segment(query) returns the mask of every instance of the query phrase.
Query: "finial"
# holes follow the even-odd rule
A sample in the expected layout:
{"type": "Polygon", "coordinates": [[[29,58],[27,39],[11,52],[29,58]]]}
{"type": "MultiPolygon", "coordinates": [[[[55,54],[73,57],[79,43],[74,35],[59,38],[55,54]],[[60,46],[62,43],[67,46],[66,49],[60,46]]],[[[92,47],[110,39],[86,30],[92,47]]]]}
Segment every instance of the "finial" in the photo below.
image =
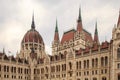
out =
{"type": "Polygon", "coordinates": [[[34,18],[34,13],[33,11],[32,20],[31,29],[35,29],[35,25],[34,18]]]}

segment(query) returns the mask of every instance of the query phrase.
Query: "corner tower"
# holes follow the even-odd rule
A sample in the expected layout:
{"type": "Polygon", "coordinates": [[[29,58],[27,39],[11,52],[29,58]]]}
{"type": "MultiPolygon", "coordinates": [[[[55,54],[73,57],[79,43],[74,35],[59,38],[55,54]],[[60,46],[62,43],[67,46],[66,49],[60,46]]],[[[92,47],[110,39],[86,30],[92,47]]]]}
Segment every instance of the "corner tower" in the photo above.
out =
{"type": "Polygon", "coordinates": [[[32,20],[31,29],[27,31],[23,38],[22,42],[21,43],[21,48],[20,52],[19,57],[28,59],[29,58],[31,57],[30,53],[34,50],[34,54],[33,57],[35,54],[36,58],[42,58],[44,54],[45,50],[44,42],[41,36],[37,30],[35,28],[34,15],[33,13],[32,20]]]}

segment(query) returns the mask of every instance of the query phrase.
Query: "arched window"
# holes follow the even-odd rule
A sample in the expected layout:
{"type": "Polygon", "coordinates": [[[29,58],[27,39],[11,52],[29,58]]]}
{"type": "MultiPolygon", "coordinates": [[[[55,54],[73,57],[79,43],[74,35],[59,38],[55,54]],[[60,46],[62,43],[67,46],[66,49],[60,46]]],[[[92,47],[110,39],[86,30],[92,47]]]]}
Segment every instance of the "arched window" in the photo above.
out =
{"type": "Polygon", "coordinates": [[[118,48],[117,51],[117,57],[119,60],[120,56],[120,48],[118,48]]]}
{"type": "Polygon", "coordinates": [[[7,68],[5,64],[4,68],[4,72],[8,71],[5,69],[7,68]]]}
{"type": "Polygon", "coordinates": [[[46,72],[48,72],[48,67],[46,67],[46,72]]]}
{"type": "Polygon", "coordinates": [[[72,63],[70,61],[69,64],[70,69],[72,69],[72,63]]]}
{"type": "Polygon", "coordinates": [[[78,69],[78,60],[76,63],[76,69],[78,69]]]}
{"type": "Polygon", "coordinates": [[[108,64],[108,57],[106,55],[105,60],[105,66],[109,65],[108,64]]]}
{"type": "Polygon", "coordinates": [[[79,61],[79,69],[81,69],[81,61],[79,61]]]}
{"type": "Polygon", "coordinates": [[[96,58],[95,61],[95,66],[98,67],[98,58],[96,58]]]}
{"type": "Polygon", "coordinates": [[[104,66],[104,59],[105,58],[101,57],[101,66],[104,66]]]}
{"type": "Polygon", "coordinates": [[[89,68],[89,60],[87,60],[87,68],[89,68]]]}
{"type": "Polygon", "coordinates": [[[84,68],[86,68],[86,60],[84,60],[84,68]]]}
{"type": "Polygon", "coordinates": [[[92,67],[94,67],[94,59],[92,59],[92,67]]]}

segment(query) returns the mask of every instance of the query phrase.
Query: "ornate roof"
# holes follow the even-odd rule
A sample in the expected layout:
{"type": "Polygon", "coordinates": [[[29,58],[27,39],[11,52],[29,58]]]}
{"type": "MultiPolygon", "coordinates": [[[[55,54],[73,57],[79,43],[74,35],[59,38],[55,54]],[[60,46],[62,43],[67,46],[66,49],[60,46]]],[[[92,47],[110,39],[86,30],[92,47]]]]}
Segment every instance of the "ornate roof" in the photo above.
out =
{"type": "Polygon", "coordinates": [[[74,39],[74,34],[75,30],[73,29],[71,30],[70,30],[64,33],[62,38],[61,43],[63,43],[74,39]]]}

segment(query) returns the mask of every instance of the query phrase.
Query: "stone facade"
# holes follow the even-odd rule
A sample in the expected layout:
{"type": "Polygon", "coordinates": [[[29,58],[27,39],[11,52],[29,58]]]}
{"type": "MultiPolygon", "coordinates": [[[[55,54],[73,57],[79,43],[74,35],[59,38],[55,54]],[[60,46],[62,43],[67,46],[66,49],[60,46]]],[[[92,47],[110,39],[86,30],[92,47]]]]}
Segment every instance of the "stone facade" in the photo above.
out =
{"type": "Polygon", "coordinates": [[[6,55],[4,49],[0,54],[0,80],[120,80],[120,13],[119,16],[117,25],[114,26],[112,33],[112,39],[109,41],[111,42],[105,41],[100,44],[99,39],[97,27],[97,22],[95,26],[95,30],[94,39],[92,39],[92,37],[90,33],[85,30],[82,24],[81,12],[79,9],[79,15],[77,23],[77,28],[65,32],[61,40],[59,40],[59,34],[57,22],[56,20],[56,25],[54,39],[52,43],[52,55],[47,54],[46,55],[44,42],[41,36],[37,30],[35,28],[34,17],[33,15],[32,21],[31,28],[25,35],[21,43],[21,49],[19,54],[17,54],[17,57],[9,56],[6,55]]]}

